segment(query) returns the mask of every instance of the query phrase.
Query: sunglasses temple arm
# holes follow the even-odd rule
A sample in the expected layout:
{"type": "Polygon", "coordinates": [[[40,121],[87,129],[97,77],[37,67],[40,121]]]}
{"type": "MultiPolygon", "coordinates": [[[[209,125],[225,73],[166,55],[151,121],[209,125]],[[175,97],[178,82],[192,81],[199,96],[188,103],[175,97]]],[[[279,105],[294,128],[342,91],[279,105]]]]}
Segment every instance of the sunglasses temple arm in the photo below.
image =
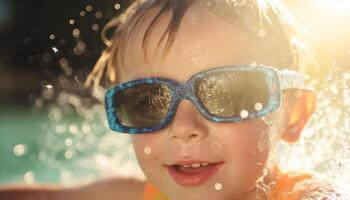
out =
{"type": "Polygon", "coordinates": [[[288,70],[284,69],[286,70],[279,71],[279,77],[281,85],[281,89],[283,90],[284,89],[301,88],[305,86],[305,77],[303,74],[293,71],[288,70]]]}

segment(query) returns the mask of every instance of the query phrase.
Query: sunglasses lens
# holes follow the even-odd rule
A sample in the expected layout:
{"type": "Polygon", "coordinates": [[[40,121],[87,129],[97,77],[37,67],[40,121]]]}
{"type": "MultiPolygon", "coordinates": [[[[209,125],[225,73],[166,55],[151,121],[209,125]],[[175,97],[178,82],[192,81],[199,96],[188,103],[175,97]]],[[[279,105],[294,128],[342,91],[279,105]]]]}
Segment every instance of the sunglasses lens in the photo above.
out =
{"type": "Polygon", "coordinates": [[[162,119],[165,119],[168,112],[171,100],[171,94],[170,90],[167,85],[158,83],[147,84],[143,83],[131,88],[126,89],[116,93],[115,99],[117,107],[116,114],[120,121],[123,126],[128,127],[139,128],[152,127],[156,126],[160,123],[162,119]]]}
{"type": "Polygon", "coordinates": [[[261,110],[267,105],[269,98],[269,87],[264,73],[256,71],[226,71],[222,72],[214,72],[198,80],[195,85],[196,87],[196,95],[204,106],[211,114],[222,117],[247,117],[247,114],[256,113],[261,110]]]}

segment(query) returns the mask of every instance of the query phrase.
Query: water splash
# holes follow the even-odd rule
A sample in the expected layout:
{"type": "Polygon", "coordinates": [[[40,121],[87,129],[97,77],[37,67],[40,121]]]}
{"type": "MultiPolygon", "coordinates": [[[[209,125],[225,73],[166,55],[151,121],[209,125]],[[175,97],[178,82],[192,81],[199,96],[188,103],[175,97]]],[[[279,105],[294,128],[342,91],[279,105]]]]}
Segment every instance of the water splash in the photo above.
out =
{"type": "Polygon", "coordinates": [[[57,98],[57,103],[50,106],[48,114],[48,122],[42,125],[43,134],[41,150],[39,154],[39,159],[50,167],[61,171],[61,184],[71,184],[82,183],[96,180],[98,178],[105,177],[113,175],[118,176],[132,176],[142,178],[143,175],[138,167],[129,136],[127,135],[112,133],[108,128],[106,118],[103,112],[103,104],[95,104],[90,107],[86,106],[77,94],[69,93],[65,91],[61,91],[57,98]]]}
{"type": "Polygon", "coordinates": [[[316,111],[303,131],[302,136],[299,142],[292,145],[288,145],[282,142],[278,144],[278,151],[276,151],[275,159],[284,170],[295,171],[304,171],[309,172],[322,179],[326,179],[336,185],[349,188],[350,186],[350,122],[350,72],[341,72],[339,67],[333,66],[323,81],[318,92],[318,105],[316,111]]]}
{"type": "MultiPolygon", "coordinates": [[[[57,64],[62,73],[54,80],[49,83],[46,82],[42,84],[42,92],[40,96],[33,100],[33,104],[37,109],[47,109],[47,120],[41,124],[42,134],[39,145],[40,151],[38,156],[41,164],[48,168],[59,172],[60,183],[64,185],[79,184],[90,182],[100,178],[113,176],[133,176],[141,179],[145,177],[138,166],[129,136],[121,134],[117,134],[109,130],[104,112],[104,106],[102,102],[91,96],[89,91],[85,88],[83,84],[86,71],[78,70],[76,59],[78,60],[84,57],[91,56],[91,52],[95,50],[87,40],[90,37],[85,37],[84,29],[81,25],[83,20],[87,21],[91,16],[94,19],[87,23],[90,28],[89,33],[99,35],[100,25],[104,18],[109,19],[108,11],[104,12],[97,10],[91,5],[86,5],[82,10],[78,12],[78,17],[68,19],[67,23],[71,28],[69,35],[63,38],[61,34],[49,33],[47,39],[55,45],[49,48],[50,52],[45,52],[41,57],[44,64],[57,64]]],[[[14,154],[19,157],[27,153],[29,147],[24,144],[19,144],[13,147],[14,154]]],[[[25,182],[30,182],[41,181],[34,178],[34,172],[28,170],[29,172],[23,175],[25,182]]],[[[118,6],[114,9],[119,9],[121,5],[118,6]]]]}

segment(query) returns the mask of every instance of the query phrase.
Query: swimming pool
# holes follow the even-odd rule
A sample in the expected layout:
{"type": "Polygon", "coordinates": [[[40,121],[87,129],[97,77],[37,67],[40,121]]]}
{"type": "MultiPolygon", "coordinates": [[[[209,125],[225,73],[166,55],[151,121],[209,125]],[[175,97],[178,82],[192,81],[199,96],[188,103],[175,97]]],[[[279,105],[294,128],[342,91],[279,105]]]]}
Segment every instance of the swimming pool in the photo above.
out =
{"type": "Polygon", "coordinates": [[[58,108],[56,107],[50,109],[20,108],[10,107],[12,108],[2,108],[0,112],[0,133],[1,137],[0,144],[0,184],[17,183],[59,183],[68,184],[88,182],[105,176],[129,174],[133,174],[137,172],[139,177],[143,175],[137,166],[136,160],[133,154],[130,141],[127,135],[119,135],[109,132],[97,123],[88,125],[84,120],[76,114],[71,113],[66,115],[61,119],[58,108]]]}

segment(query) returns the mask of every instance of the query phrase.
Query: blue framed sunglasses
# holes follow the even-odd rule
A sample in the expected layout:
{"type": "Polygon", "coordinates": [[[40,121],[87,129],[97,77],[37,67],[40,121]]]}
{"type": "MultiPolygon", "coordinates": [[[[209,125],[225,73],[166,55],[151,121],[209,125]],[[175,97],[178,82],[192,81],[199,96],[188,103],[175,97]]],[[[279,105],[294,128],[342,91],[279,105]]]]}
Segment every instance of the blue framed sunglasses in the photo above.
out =
{"type": "Polygon", "coordinates": [[[149,133],[156,131],[165,127],[171,123],[180,102],[185,99],[190,100],[201,114],[206,118],[214,122],[239,122],[260,117],[265,116],[275,111],[280,107],[282,98],[282,90],[286,89],[302,87],[304,84],[304,76],[294,71],[286,70],[280,71],[273,67],[260,65],[256,66],[248,65],[235,65],[215,68],[200,72],[194,75],[184,83],[180,83],[174,80],[163,78],[145,78],[131,81],[119,84],[106,91],[105,98],[105,104],[108,122],[111,129],[118,132],[134,134],[149,133]]]}

